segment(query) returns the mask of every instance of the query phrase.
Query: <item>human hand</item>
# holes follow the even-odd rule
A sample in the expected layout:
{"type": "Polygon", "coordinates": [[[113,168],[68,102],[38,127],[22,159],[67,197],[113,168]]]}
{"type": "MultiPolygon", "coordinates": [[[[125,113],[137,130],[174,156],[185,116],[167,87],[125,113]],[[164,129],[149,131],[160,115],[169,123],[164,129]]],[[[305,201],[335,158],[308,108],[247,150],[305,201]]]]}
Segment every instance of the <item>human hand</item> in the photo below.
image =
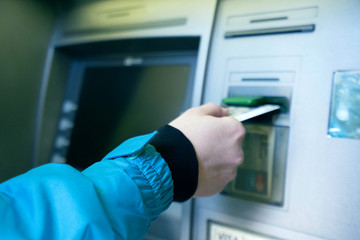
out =
{"type": "Polygon", "coordinates": [[[243,161],[243,152],[241,146],[245,134],[245,130],[241,123],[231,117],[228,117],[228,110],[213,103],[209,103],[199,107],[189,109],[169,124],[182,132],[190,141],[195,149],[199,165],[198,187],[193,197],[209,196],[221,192],[225,185],[235,178],[237,168],[243,161]]]}

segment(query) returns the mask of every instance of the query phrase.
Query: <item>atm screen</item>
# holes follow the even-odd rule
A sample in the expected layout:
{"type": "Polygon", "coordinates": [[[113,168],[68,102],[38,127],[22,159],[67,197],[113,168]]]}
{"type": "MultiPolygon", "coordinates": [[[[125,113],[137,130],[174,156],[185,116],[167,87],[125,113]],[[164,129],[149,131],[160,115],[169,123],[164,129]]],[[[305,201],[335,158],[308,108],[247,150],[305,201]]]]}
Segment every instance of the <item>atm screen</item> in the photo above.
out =
{"type": "Polygon", "coordinates": [[[125,140],[132,137],[153,132],[162,126],[168,123],[191,105],[193,65],[184,63],[170,64],[154,64],[130,66],[103,65],[97,66],[88,65],[82,68],[82,82],[77,92],[77,109],[73,115],[73,127],[69,137],[69,144],[65,154],[67,163],[79,169],[83,169],[100,160],[108,153],[125,140]]]}

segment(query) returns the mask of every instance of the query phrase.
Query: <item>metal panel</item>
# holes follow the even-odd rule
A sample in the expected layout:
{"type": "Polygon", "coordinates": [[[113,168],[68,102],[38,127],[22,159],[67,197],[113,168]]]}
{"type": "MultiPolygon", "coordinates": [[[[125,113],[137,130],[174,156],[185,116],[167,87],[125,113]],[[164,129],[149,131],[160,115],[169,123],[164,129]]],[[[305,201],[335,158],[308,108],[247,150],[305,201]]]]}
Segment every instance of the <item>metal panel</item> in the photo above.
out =
{"type": "MultiPolygon", "coordinates": [[[[360,224],[358,220],[360,200],[360,188],[354,182],[360,170],[358,158],[360,154],[360,141],[352,139],[328,138],[328,124],[331,95],[333,72],[342,69],[357,69],[360,61],[360,46],[353,40],[360,35],[360,31],[356,26],[360,25],[360,16],[355,9],[360,9],[359,1],[336,2],[304,0],[295,2],[278,0],[269,2],[264,0],[248,1],[221,1],[219,8],[214,31],[207,75],[204,102],[212,101],[220,103],[224,96],[248,93],[261,95],[269,91],[275,94],[287,90],[291,95],[290,111],[288,116],[289,138],[285,184],[284,205],[277,207],[220,195],[206,199],[197,199],[195,205],[195,224],[194,239],[206,239],[206,221],[209,219],[279,238],[288,239],[358,239],[360,224]],[[312,24],[317,26],[314,32],[303,34],[283,34],[226,39],[224,37],[225,32],[237,30],[235,26],[229,26],[227,19],[232,16],[242,16],[247,14],[280,12],[291,9],[302,9],[316,6],[318,12],[315,17],[292,20],[293,26],[312,24]],[[230,84],[226,83],[229,78],[228,59],[282,58],[295,57],[299,60],[293,82],[283,83],[276,81],[234,81],[230,84]],[[282,231],[289,231],[300,235],[286,233],[282,231]]],[[[284,25],[283,20],[258,22],[258,28],[276,28],[284,25]]],[[[253,68],[263,68],[263,72],[269,72],[267,68],[271,63],[260,65],[254,63],[253,68]]],[[[236,67],[241,68],[238,72],[245,72],[244,63],[236,67]]],[[[261,72],[261,70],[252,71],[250,63],[247,72],[261,72]]],[[[280,69],[281,64],[273,63],[280,69]]]]}

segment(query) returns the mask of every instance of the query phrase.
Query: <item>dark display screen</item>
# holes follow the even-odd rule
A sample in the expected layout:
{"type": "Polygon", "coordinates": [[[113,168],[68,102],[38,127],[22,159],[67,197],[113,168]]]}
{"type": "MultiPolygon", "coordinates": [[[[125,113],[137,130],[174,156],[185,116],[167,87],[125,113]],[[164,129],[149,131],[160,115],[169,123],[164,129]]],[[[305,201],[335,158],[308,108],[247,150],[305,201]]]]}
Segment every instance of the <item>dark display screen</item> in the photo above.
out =
{"type": "Polygon", "coordinates": [[[190,65],[158,65],[154,66],[136,66],[126,67],[122,66],[88,67],[84,69],[84,75],[78,101],[78,108],[74,121],[74,125],[67,154],[67,163],[79,169],[83,169],[100,160],[108,153],[126,139],[136,136],[149,133],[168,123],[183,111],[190,106],[191,87],[190,78],[190,65]]]}

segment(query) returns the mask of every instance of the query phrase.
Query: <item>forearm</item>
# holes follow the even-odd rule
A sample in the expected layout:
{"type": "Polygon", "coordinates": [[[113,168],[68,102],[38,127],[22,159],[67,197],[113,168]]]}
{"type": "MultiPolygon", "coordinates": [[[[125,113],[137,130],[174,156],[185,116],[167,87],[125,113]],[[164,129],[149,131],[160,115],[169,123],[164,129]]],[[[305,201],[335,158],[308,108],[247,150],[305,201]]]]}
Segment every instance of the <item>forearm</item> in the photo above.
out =
{"type": "Polygon", "coordinates": [[[82,173],[93,182],[113,230],[120,234],[126,239],[143,239],[150,223],[169,207],[173,199],[173,183],[170,170],[162,157],[156,152],[155,148],[147,143],[151,139],[147,136],[141,136],[124,143],[105,157],[102,161],[95,164],[90,167],[82,173]],[[140,148],[130,146],[135,142],[140,148]]]}
{"type": "Polygon", "coordinates": [[[182,132],[172,126],[166,125],[158,130],[158,133],[151,139],[149,143],[152,144],[165,160],[169,166],[174,184],[174,201],[184,202],[193,196],[198,186],[198,160],[194,149],[191,143],[182,132]]]}
{"type": "Polygon", "coordinates": [[[151,221],[168,208],[173,199],[180,201],[186,200],[192,196],[197,186],[197,161],[195,152],[191,144],[181,132],[171,127],[167,126],[155,133],[130,139],[112,151],[101,161],[80,172],[65,164],[48,164],[28,172],[0,185],[0,208],[5,224],[0,225],[0,236],[8,238],[23,237],[37,239],[52,238],[57,237],[61,239],[87,238],[112,239],[116,236],[126,239],[143,239],[151,221]],[[36,218],[36,229],[31,223],[36,218]]]}

